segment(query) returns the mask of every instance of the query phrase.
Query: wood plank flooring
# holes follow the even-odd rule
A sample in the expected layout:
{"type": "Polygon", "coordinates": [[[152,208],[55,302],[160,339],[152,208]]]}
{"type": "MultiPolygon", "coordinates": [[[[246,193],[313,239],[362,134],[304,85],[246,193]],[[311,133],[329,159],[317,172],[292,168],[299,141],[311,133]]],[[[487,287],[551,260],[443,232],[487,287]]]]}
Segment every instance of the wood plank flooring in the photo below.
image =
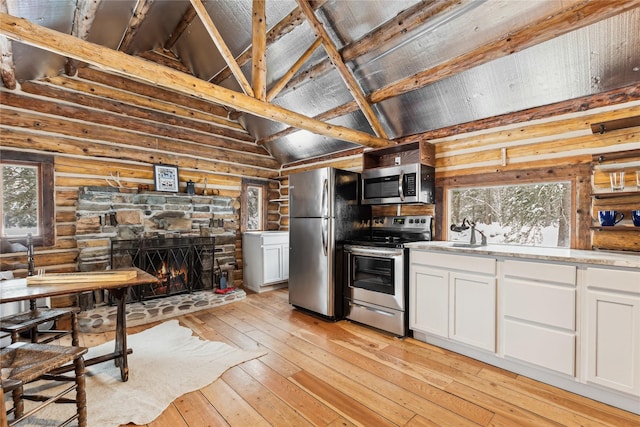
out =
{"type": "MultiPolygon", "coordinates": [[[[640,417],[635,415],[410,338],[399,339],[349,321],[327,322],[292,308],[288,303],[287,289],[260,294],[250,294],[242,301],[182,316],[179,321],[203,338],[221,341],[244,349],[267,348],[268,354],[230,369],[209,386],[176,399],[149,427],[254,426],[611,426],[640,426],[640,417]]],[[[81,345],[93,346],[114,338],[113,334],[82,334],[81,345]]],[[[131,334],[153,325],[130,328],[131,334]]]]}

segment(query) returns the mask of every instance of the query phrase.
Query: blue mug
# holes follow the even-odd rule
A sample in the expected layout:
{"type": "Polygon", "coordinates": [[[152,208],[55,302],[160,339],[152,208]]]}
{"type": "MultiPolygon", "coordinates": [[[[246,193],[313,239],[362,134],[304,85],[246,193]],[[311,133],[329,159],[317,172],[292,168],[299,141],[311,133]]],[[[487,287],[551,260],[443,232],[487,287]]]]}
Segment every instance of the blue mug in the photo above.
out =
{"type": "Polygon", "coordinates": [[[640,210],[632,210],[631,213],[634,226],[640,226],[640,210]]]}
{"type": "Polygon", "coordinates": [[[618,223],[624,218],[624,214],[620,212],[613,210],[608,210],[606,211],[598,211],[599,217],[599,221],[602,226],[612,226],[618,223]]]}

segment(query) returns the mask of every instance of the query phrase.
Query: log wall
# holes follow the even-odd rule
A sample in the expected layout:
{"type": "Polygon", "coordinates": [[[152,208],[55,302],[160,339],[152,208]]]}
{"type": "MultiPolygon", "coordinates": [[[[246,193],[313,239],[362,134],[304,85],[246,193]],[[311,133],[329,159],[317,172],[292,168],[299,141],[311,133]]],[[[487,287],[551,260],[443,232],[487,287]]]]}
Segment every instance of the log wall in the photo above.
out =
{"type": "MultiPolygon", "coordinates": [[[[188,180],[195,181],[196,193],[201,196],[206,188],[208,194],[232,199],[233,212],[224,215],[225,228],[236,233],[236,255],[238,270],[233,275],[236,286],[242,283],[242,255],[239,219],[241,181],[243,177],[264,180],[279,198],[279,181],[272,181],[278,174],[279,165],[264,148],[260,147],[238,122],[230,119],[227,110],[220,106],[89,68],[80,68],[76,77],[59,76],[41,81],[24,82],[14,91],[0,88],[1,107],[0,112],[1,149],[31,153],[44,153],[54,156],[55,174],[55,245],[48,247],[37,247],[35,253],[35,267],[45,267],[48,272],[77,271],[79,250],[76,238],[78,192],[82,187],[119,185],[127,192],[154,191],[153,165],[158,163],[179,166],[180,192],[184,192],[188,180]]],[[[25,253],[0,254],[0,270],[13,270],[17,277],[26,275],[25,253]]],[[[268,208],[269,230],[280,227],[280,207],[278,203],[270,203],[268,208]]]]}

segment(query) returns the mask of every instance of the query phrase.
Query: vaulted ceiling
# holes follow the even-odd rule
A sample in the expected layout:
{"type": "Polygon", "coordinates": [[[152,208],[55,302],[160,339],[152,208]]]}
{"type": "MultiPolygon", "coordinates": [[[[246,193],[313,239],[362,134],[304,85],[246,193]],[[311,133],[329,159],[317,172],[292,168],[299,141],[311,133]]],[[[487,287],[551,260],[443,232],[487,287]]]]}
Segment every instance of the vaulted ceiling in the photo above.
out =
{"type": "Polygon", "coordinates": [[[0,38],[2,79],[5,87],[13,90],[19,82],[64,74],[72,75],[87,64],[223,105],[237,121],[282,164],[362,147],[378,147],[399,142],[433,130],[640,84],[640,3],[636,0],[589,1],[581,0],[420,0],[0,0],[0,38]]]}

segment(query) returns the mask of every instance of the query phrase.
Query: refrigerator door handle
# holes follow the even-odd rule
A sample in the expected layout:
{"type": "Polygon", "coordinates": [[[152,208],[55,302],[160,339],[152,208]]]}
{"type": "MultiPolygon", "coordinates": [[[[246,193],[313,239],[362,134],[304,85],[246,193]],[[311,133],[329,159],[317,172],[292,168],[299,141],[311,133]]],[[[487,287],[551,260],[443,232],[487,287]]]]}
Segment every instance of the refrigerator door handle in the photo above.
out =
{"type": "Polygon", "coordinates": [[[324,256],[326,257],[328,253],[328,244],[327,237],[328,229],[327,231],[328,225],[329,223],[328,218],[324,217],[322,219],[322,244],[324,256]]]}
{"type": "Polygon", "coordinates": [[[322,208],[322,216],[326,218],[327,217],[329,216],[328,201],[328,179],[324,179],[323,183],[322,196],[322,202],[321,200],[322,205],[321,210],[322,208]]]}

